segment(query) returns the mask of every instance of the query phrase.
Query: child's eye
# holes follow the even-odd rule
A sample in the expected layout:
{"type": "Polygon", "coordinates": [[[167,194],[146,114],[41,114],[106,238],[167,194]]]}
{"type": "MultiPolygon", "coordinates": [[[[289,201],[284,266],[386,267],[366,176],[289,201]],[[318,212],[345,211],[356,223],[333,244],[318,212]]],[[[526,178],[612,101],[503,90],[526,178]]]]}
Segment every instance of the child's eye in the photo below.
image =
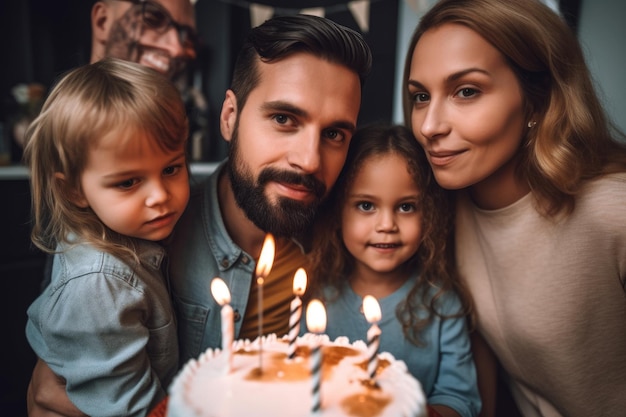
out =
{"type": "Polygon", "coordinates": [[[163,170],[163,174],[166,176],[169,176],[177,174],[182,168],[182,166],[180,165],[177,165],[173,166],[167,167],[163,170]]]}
{"type": "Polygon", "coordinates": [[[132,188],[134,185],[138,183],[138,180],[136,179],[130,179],[123,181],[115,185],[116,187],[124,190],[132,188]]]}
{"type": "Polygon", "coordinates": [[[374,209],[374,205],[370,202],[360,202],[356,205],[359,210],[367,212],[372,210],[374,209]]]}
{"type": "Polygon", "coordinates": [[[404,203],[399,206],[399,211],[405,213],[410,213],[416,211],[416,207],[414,204],[410,203],[404,203]]]}

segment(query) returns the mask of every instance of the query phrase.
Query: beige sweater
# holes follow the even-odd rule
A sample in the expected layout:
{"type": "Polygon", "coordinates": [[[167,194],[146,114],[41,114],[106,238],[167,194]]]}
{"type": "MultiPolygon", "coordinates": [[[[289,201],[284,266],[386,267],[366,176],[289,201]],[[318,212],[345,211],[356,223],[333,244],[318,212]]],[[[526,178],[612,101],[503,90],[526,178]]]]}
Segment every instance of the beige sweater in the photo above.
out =
{"type": "Polygon", "coordinates": [[[479,329],[509,375],[513,394],[524,416],[556,416],[579,417],[626,416],[626,172],[588,183],[578,199],[575,212],[559,221],[545,219],[534,208],[534,199],[531,193],[506,208],[488,211],[476,208],[464,193],[460,196],[458,209],[457,256],[461,272],[469,287],[476,305],[479,329]]]}

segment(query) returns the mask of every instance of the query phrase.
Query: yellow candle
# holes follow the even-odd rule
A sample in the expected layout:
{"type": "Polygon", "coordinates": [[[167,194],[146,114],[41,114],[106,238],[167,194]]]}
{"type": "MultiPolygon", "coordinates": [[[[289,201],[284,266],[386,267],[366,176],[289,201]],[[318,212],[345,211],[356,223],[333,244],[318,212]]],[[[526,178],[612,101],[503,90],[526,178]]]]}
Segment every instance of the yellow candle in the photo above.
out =
{"type": "Polygon", "coordinates": [[[258,318],[259,364],[259,372],[262,372],[262,356],[263,352],[262,347],[263,325],[263,285],[265,279],[269,274],[273,265],[275,250],[275,244],[273,236],[268,233],[265,238],[255,273],[257,278],[258,298],[258,318]]]}
{"type": "Polygon", "coordinates": [[[222,353],[226,358],[226,371],[229,372],[232,368],[232,347],[234,339],[234,331],[233,310],[229,303],[231,299],[230,293],[226,284],[222,279],[215,277],[211,283],[211,291],[213,296],[221,307],[221,324],[222,346],[222,353]]]}

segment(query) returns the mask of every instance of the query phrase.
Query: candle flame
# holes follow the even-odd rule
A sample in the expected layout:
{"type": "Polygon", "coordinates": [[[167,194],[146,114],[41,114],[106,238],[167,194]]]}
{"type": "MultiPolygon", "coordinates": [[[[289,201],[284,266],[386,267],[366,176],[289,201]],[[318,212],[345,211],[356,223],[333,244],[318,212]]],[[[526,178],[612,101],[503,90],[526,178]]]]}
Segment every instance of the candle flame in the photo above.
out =
{"type": "Polygon", "coordinates": [[[302,296],[306,290],[307,282],[307,276],[306,272],[303,268],[299,268],[296,272],[294,276],[293,285],[293,291],[294,295],[298,296],[302,296]]]}
{"type": "Polygon", "coordinates": [[[369,323],[375,323],[381,320],[381,315],[382,317],[381,310],[379,304],[376,299],[376,298],[370,295],[366,295],[363,300],[363,310],[366,318],[369,323]]]}
{"type": "Polygon", "coordinates": [[[226,304],[230,303],[231,299],[230,293],[228,288],[224,281],[220,278],[217,277],[212,280],[211,285],[211,292],[213,296],[220,306],[224,306],[226,304]]]}
{"type": "Polygon", "coordinates": [[[316,333],[321,333],[325,331],[327,318],[326,313],[324,306],[320,300],[316,299],[311,300],[307,307],[306,316],[306,321],[309,331],[316,333]]]}
{"type": "MultiPolygon", "coordinates": [[[[275,246],[274,239],[272,234],[268,233],[265,238],[264,242],[259,259],[256,270],[256,274],[258,278],[264,279],[270,272],[273,264],[275,251],[275,246]]],[[[262,285],[262,279],[259,285],[262,285]]]]}

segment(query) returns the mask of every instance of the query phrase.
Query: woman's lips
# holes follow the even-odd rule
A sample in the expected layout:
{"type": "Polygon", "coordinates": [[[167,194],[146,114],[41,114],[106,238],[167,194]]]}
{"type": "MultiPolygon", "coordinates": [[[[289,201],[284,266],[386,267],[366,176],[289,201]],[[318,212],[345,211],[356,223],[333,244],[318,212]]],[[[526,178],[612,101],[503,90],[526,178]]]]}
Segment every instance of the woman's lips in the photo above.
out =
{"type": "Polygon", "coordinates": [[[466,151],[429,151],[428,153],[431,164],[437,166],[444,166],[449,164],[453,162],[457,157],[466,151]]]}

